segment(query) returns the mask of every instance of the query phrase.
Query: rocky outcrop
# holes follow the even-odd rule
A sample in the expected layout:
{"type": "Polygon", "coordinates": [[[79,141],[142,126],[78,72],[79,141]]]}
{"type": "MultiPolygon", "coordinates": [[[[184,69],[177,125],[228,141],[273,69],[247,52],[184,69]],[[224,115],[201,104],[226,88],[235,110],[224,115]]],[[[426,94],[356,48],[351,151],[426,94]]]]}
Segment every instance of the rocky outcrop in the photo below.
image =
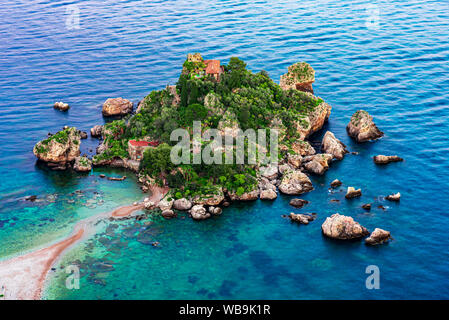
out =
{"type": "Polygon", "coordinates": [[[403,158],[401,158],[395,155],[393,156],[378,155],[373,157],[374,163],[379,164],[387,164],[393,162],[402,162],[403,160],[403,158]]]}
{"type": "Polygon", "coordinates": [[[334,188],[338,187],[342,185],[342,182],[340,180],[336,179],[332,181],[330,185],[333,189],[334,188]]]}
{"type": "Polygon", "coordinates": [[[326,219],[322,226],[322,231],[324,235],[330,238],[335,239],[345,240],[354,239],[358,239],[368,235],[369,233],[367,229],[362,226],[351,217],[342,215],[336,213],[326,219]]]}
{"type": "Polygon", "coordinates": [[[240,195],[239,195],[235,192],[228,192],[228,194],[229,198],[233,201],[253,201],[258,199],[259,197],[259,193],[260,193],[259,189],[256,189],[249,192],[246,192],[240,195]]]}
{"type": "Polygon", "coordinates": [[[277,198],[277,194],[276,191],[270,189],[268,190],[261,190],[260,193],[260,199],[263,200],[273,200],[277,198]]]}
{"type": "Polygon", "coordinates": [[[357,190],[353,187],[348,187],[347,192],[345,196],[346,199],[350,199],[354,198],[359,197],[362,195],[361,189],[357,189],[357,190]]]}
{"type": "Polygon", "coordinates": [[[308,215],[310,214],[300,214],[290,213],[289,217],[291,221],[306,225],[310,223],[308,222],[314,221],[316,218],[316,214],[308,215]]]}
{"type": "Polygon", "coordinates": [[[376,228],[370,235],[369,237],[365,239],[365,243],[368,245],[376,245],[381,244],[387,242],[392,239],[390,232],[379,228],[376,228]]]}
{"type": "Polygon", "coordinates": [[[384,135],[376,126],[373,121],[373,117],[367,112],[363,110],[359,110],[354,113],[346,129],[347,129],[348,134],[358,142],[364,142],[377,139],[384,135]]]}
{"type": "Polygon", "coordinates": [[[190,213],[193,219],[196,220],[203,220],[208,218],[212,215],[208,212],[207,212],[205,208],[201,205],[196,205],[191,208],[190,213]]]}
{"type": "Polygon", "coordinates": [[[133,108],[133,103],[130,101],[126,99],[120,98],[108,98],[103,105],[102,112],[104,116],[122,116],[132,112],[133,108]]]}
{"type": "Polygon", "coordinates": [[[90,129],[91,137],[97,138],[101,137],[103,132],[104,126],[100,125],[96,125],[90,129]]]}
{"type": "Polygon", "coordinates": [[[391,201],[400,201],[401,195],[399,192],[395,194],[388,195],[385,199],[391,201]]]}
{"type": "Polygon", "coordinates": [[[148,210],[154,209],[155,205],[155,203],[148,198],[145,198],[143,202],[144,206],[145,209],[148,210]]]}
{"type": "Polygon", "coordinates": [[[192,208],[192,204],[189,200],[185,198],[183,198],[175,200],[173,204],[173,208],[177,210],[184,211],[190,210],[192,208]]]}
{"type": "Polygon", "coordinates": [[[330,116],[332,107],[328,104],[323,101],[311,111],[308,114],[302,121],[298,122],[296,128],[300,135],[300,140],[303,140],[321,129],[330,116]]]}
{"type": "Polygon", "coordinates": [[[222,189],[220,188],[217,192],[216,194],[206,195],[197,196],[192,199],[192,202],[197,205],[216,206],[220,204],[224,199],[224,195],[222,189]]]}
{"type": "Polygon", "coordinates": [[[165,197],[159,202],[158,207],[161,211],[171,210],[174,202],[174,200],[169,198],[170,197],[165,197]]]}
{"type": "Polygon", "coordinates": [[[75,160],[74,164],[73,169],[78,172],[90,172],[92,169],[92,161],[86,157],[76,157],[75,160]]]}
{"type": "Polygon", "coordinates": [[[64,111],[64,112],[69,110],[70,106],[66,103],[60,102],[55,102],[54,107],[54,109],[61,110],[59,111],[64,111]]]}
{"type": "Polygon", "coordinates": [[[305,193],[314,189],[312,183],[307,175],[298,170],[286,171],[282,178],[281,183],[279,186],[279,189],[282,193],[292,195],[297,195],[305,193]]]}
{"type": "Polygon", "coordinates": [[[301,167],[303,158],[301,155],[297,154],[289,154],[287,158],[287,161],[290,166],[296,169],[298,169],[301,167]]]}
{"type": "Polygon", "coordinates": [[[329,164],[332,160],[333,156],[330,154],[317,154],[312,156],[308,156],[303,159],[303,165],[306,170],[311,173],[317,174],[318,175],[322,175],[328,170],[329,166],[329,164]]]}
{"type": "Polygon", "coordinates": [[[51,168],[55,170],[64,170],[70,167],[72,162],[80,155],[80,140],[81,140],[79,132],[76,128],[70,127],[58,132],[46,139],[39,142],[34,146],[33,151],[34,155],[40,160],[46,163],[51,168]]]}
{"type": "Polygon", "coordinates": [[[313,93],[313,89],[312,85],[315,80],[315,72],[313,68],[307,63],[303,62],[299,62],[292,65],[288,67],[288,72],[280,77],[280,87],[284,90],[294,89],[302,91],[307,92],[313,93]]]}
{"type": "Polygon", "coordinates": [[[221,215],[222,211],[223,210],[219,207],[210,206],[208,209],[209,213],[213,215],[221,215]]]}
{"type": "Polygon", "coordinates": [[[297,208],[301,208],[305,205],[309,203],[309,201],[297,198],[290,200],[289,204],[292,206],[296,207],[297,208]]]}
{"type": "Polygon", "coordinates": [[[328,154],[331,154],[334,158],[338,160],[342,160],[345,154],[350,152],[346,149],[346,145],[341,142],[341,141],[337,139],[333,133],[329,131],[327,131],[323,138],[321,145],[322,151],[328,154]]]}
{"type": "Polygon", "coordinates": [[[278,166],[276,165],[271,164],[271,165],[264,167],[260,167],[259,171],[261,176],[267,178],[268,180],[272,180],[277,178],[278,174],[278,166]]]}
{"type": "Polygon", "coordinates": [[[309,142],[300,140],[298,140],[294,142],[291,147],[294,153],[301,156],[307,156],[316,154],[316,153],[315,149],[311,146],[309,142]]]}

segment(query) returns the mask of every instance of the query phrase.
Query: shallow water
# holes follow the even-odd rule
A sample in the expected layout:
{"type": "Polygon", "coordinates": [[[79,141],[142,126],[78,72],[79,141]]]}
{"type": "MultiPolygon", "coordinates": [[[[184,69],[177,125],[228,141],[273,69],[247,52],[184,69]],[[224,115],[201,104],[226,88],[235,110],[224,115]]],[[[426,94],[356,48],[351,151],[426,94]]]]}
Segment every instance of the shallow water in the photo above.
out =
{"type": "MultiPolygon", "coordinates": [[[[280,299],[386,299],[449,298],[449,264],[446,199],[448,164],[449,68],[449,9],[446,1],[377,1],[380,12],[379,29],[366,28],[366,1],[254,1],[248,2],[226,1],[136,1],[92,1],[80,3],[80,29],[67,29],[66,1],[7,1],[0,8],[0,178],[0,259],[53,242],[69,233],[72,226],[81,219],[143,198],[131,172],[100,170],[86,176],[50,172],[35,165],[32,146],[47,134],[69,124],[84,130],[103,122],[100,106],[106,98],[120,96],[137,101],[153,90],[175,83],[187,52],[197,52],[226,61],[232,56],[240,56],[253,71],[266,70],[276,81],[294,61],[308,61],[316,70],[315,92],[334,108],[327,128],[358,154],[335,163],[324,177],[313,178],[315,190],[303,196],[310,204],[302,209],[294,209],[288,205],[290,197],[282,196],[275,201],[232,205],[220,217],[197,223],[189,219],[162,220],[158,217],[149,217],[135,225],[135,220],[99,223],[98,234],[70,250],[51,275],[45,298],[80,299],[98,298],[177,299],[229,298],[280,299]],[[380,247],[367,247],[361,242],[341,243],[328,240],[321,235],[320,227],[325,218],[335,212],[352,216],[370,230],[378,227],[391,231],[395,241],[380,247]],[[374,143],[356,144],[346,135],[345,128],[352,113],[361,108],[371,113],[386,137],[374,143]],[[66,290],[64,267],[78,259],[85,268],[79,290],[66,290]],[[330,195],[328,185],[336,177],[345,184],[362,188],[363,198],[345,201],[343,188],[330,195]],[[307,226],[298,226],[280,217],[290,212],[317,212],[319,218],[307,226]],[[367,290],[365,269],[369,264],[380,267],[380,290],[367,290]],[[373,165],[371,157],[377,154],[397,154],[407,161],[382,167],[373,165]],[[127,176],[124,182],[105,181],[97,176],[105,172],[127,176]],[[73,106],[68,113],[53,111],[52,104],[59,99],[73,106]],[[382,196],[401,191],[400,204],[382,201],[382,196]],[[22,197],[34,194],[46,201],[31,203],[22,201],[22,197]],[[373,208],[369,214],[359,207],[365,202],[373,202],[373,208]],[[85,190],[84,197],[68,196],[77,190],[85,190]],[[99,192],[96,204],[85,202],[96,197],[94,191],[99,192]],[[114,268],[102,266],[104,260],[114,268]]],[[[96,146],[97,140],[89,138],[82,143],[84,153],[96,146]]],[[[319,142],[323,132],[311,138],[319,142]]]]}

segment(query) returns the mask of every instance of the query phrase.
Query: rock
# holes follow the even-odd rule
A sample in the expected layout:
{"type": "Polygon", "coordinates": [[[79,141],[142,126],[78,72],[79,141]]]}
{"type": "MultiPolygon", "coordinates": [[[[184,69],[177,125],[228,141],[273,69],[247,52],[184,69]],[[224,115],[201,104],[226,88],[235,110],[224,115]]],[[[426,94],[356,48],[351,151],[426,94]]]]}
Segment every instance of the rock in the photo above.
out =
{"type": "Polygon", "coordinates": [[[305,205],[309,203],[309,201],[297,198],[290,200],[290,205],[295,207],[297,208],[301,208],[305,205]]]}
{"type": "Polygon", "coordinates": [[[132,112],[133,108],[133,103],[130,101],[126,99],[120,98],[108,98],[103,105],[102,112],[104,116],[122,116],[132,112]]]}
{"type": "Polygon", "coordinates": [[[317,154],[312,156],[308,156],[303,159],[303,165],[306,170],[311,173],[317,174],[318,175],[322,175],[328,170],[329,166],[329,164],[332,160],[333,156],[330,154],[317,154]]]}
{"type": "Polygon", "coordinates": [[[357,189],[357,190],[353,187],[348,187],[347,192],[345,196],[346,199],[350,199],[354,198],[359,197],[362,195],[361,189],[357,189]]]}
{"type": "Polygon", "coordinates": [[[146,210],[150,210],[154,208],[155,204],[153,201],[149,200],[149,198],[145,198],[143,203],[146,210]]]}
{"type": "Polygon", "coordinates": [[[336,138],[332,132],[328,131],[327,131],[323,138],[321,145],[322,151],[328,154],[331,154],[335,159],[342,160],[345,154],[349,152],[346,147],[346,145],[336,138]]]}
{"type": "Polygon", "coordinates": [[[301,140],[298,140],[294,142],[291,147],[294,153],[301,156],[307,156],[316,154],[316,152],[309,142],[301,140]]]}
{"type": "Polygon", "coordinates": [[[162,211],[162,214],[161,214],[164,218],[169,219],[176,217],[176,213],[172,210],[166,210],[162,211]]]}
{"type": "Polygon", "coordinates": [[[119,178],[115,177],[108,177],[107,179],[111,181],[124,181],[127,177],[125,176],[123,176],[119,178]]]}
{"type": "Polygon", "coordinates": [[[357,110],[353,115],[349,123],[346,128],[349,135],[354,138],[358,142],[364,142],[377,139],[384,135],[376,126],[373,121],[373,117],[367,112],[363,110],[357,110]]]}
{"type": "Polygon", "coordinates": [[[305,62],[300,62],[292,65],[288,67],[288,72],[280,77],[280,87],[284,90],[294,89],[302,91],[307,92],[313,93],[312,85],[315,80],[315,72],[313,68],[309,64],[305,62]]]}
{"type": "Polygon", "coordinates": [[[371,206],[373,206],[369,203],[362,205],[362,208],[368,211],[372,210],[371,209],[371,206]]]}
{"type": "Polygon", "coordinates": [[[338,187],[342,185],[342,182],[340,180],[336,179],[331,182],[331,187],[334,188],[338,187]]]}
{"type": "Polygon", "coordinates": [[[392,240],[390,232],[379,228],[376,228],[370,235],[369,237],[365,239],[365,243],[368,245],[376,245],[381,244],[390,240],[391,238],[392,240]]]}
{"type": "Polygon", "coordinates": [[[37,198],[37,196],[35,195],[30,195],[32,196],[28,196],[24,199],[27,201],[34,202],[37,198]]]}
{"type": "Polygon", "coordinates": [[[341,215],[337,213],[326,219],[322,226],[322,231],[324,235],[330,238],[337,239],[345,240],[352,239],[358,239],[363,237],[369,234],[368,230],[359,224],[359,223],[354,221],[352,217],[341,215]]]}
{"type": "Polygon", "coordinates": [[[76,159],[75,157],[75,162],[73,168],[75,171],[80,172],[90,172],[92,169],[92,161],[86,157],[77,157],[76,159]]]}
{"type": "Polygon", "coordinates": [[[91,137],[97,138],[101,137],[103,132],[104,126],[100,125],[96,125],[90,129],[91,137]]]}
{"type": "Polygon", "coordinates": [[[278,175],[278,168],[277,166],[272,164],[272,165],[267,166],[265,167],[261,167],[260,169],[260,175],[270,180],[276,179],[278,175]]]}
{"type": "Polygon", "coordinates": [[[265,190],[261,190],[260,193],[260,199],[263,200],[273,200],[277,198],[277,194],[276,191],[269,189],[265,190]]]}
{"type": "Polygon", "coordinates": [[[302,156],[298,154],[294,154],[294,155],[289,154],[287,160],[288,164],[292,167],[296,169],[299,169],[301,166],[303,158],[302,156]]]}
{"type": "Polygon", "coordinates": [[[288,216],[291,220],[292,221],[307,225],[310,222],[316,219],[316,215],[314,214],[311,215],[307,214],[300,214],[290,213],[290,215],[288,216]]]}
{"type": "Polygon", "coordinates": [[[253,201],[258,199],[259,195],[259,189],[256,189],[249,192],[246,192],[239,196],[236,192],[228,192],[228,194],[229,198],[233,201],[253,201]]]}
{"type": "Polygon", "coordinates": [[[294,168],[288,164],[283,164],[279,166],[279,171],[281,175],[282,173],[282,175],[287,172],[290,171],[294,170],[294,168]]]}
{"type": "Polygon", "coordinates": [[[188,200],[184,198],[182,198],[174,201],[173,206],[174,209],[182,211],[186,211],[192,208],[192,203],[188,200]]]}
{"type": "Polygon", "coordinates": [[[99,177],[101,178],[105,178],[107,176],[103,174],[100,174],[99,177]]]}
{"type": "Polygon", "coordinates": [[[224,199],[224,194],[221,188],[219,190],[218,188],[216,194],[203,195],[194,197],[191,201],[195,204],[210,206],[216,206],[220,204],[224,199]]]}
{"type": "Polygon", "coordinates": [[[202,205],[196,205],[191,208],[190,213],[193,219],[196,220],[203,220],[208,218],[211,216],[202,205]]]}
{"type": "Polygon", "coordinates": [[[208,209],[209,213],[211,213],[213,215],[221,215],[222,213],[222,209],[219,207],[210,206],[208,209]]]}
{"type": "Polygon", "coordinates": [[[56,102],[54,105],[54,109],[61,110],[59,111],[64,111],[64,112],[69,110],[70,106],[66,103],[60,102],[56,102]]]}
{"type": "Polygon", "coordinates": [[[162,211],[164,211],[171,210],[174,203],[174,199],[168,200],[168,198],[166,197],[160,201],[158,205],[158,208],[162,211]]]}
{"type": "Polygon", "coordinates": [[[373,157],[374,163],[379,164],[387,164],[393,162],[402,162],[403,160],[403,158],[401,158],[395,155],[393,156],[378,155],[373,157]]]}
{"type": "Polygon", "coordinates": [[[82,139],[87,139],[88,137],[88,136],[87,132],[81,131],[79,131],[80,137],[82,139]]]}
{"type": "Polygon", "coordinates": [[[401,194],[398,191],[398,193],[390,195],[389,195],[384,199],[391,201],[400,201],[401,194]]]}
{"type": "Polygon", "coordinates": [[[279,186],[279,190],[284,194],[297,195],[305,193],[313,190],[313,186],[308,176],[298,170],[293,170],[295,171],[290,171],[286,172],[282,178],[281,183],[279,186]]]}
{"type": "Polygon", "coordinates": [[[230,203],[228,201],[224,201],[226,202],[223,202],[222,206],[223,204],[223,207],[229,207],[230,205],[230,203]]]}
{"type": "Polygon", "coordinates": [[[34,155],[40,160],[47,163],[48,167],[58,170],[62,170],[67,169],[70,165],[80,154],[80,136],[78,130],[72,126],[71,128],[67,128],[39,142],[34,146],[33,151],[34,155]]]}

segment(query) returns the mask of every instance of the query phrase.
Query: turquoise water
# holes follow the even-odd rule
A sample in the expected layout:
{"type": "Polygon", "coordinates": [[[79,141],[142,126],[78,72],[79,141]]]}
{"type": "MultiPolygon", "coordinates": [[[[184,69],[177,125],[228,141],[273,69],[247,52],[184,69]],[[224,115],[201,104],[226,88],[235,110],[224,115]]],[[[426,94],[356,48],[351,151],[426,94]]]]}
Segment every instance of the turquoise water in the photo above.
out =
{"type": "MultiPolygon", "coordinates": [[[[51,274],[45,297],[52,299],[178,299],[390,299],[449,298],[448,214],[446,208],[449,167],[447,159],[449,127],[449,9],[446,1],[376,1],[379,11],[379,29],[366,28],[368,1],[196,1],[134,1],[70,2],[80,8],[80,29],[66,29],[66,1],[7,1],[0,8],[0,211],[0,260],[55,241],[70,233],[72,225],[82,219],[143,198],[131,172],[96,170],[91,175],[59,174],[37,167],[31,150],[36,141],[68,124],[87,130],[93,125],[103,123],[100,106],[106,98],[119,96],[138,101],[150,91],[175,83],[187,52],[197,52],[226,61],[231,56],[241,57],[252,71],[266,70],[276,81],[291,63],[308,61],[316,70],[315,92],[334,108],[327,128],[359,155],[348,155],[342,162],[335,162],[324,177],[313,178],[315,190],[303,196],[312,203],[300,210],[289,206],[290,197],[281,196],[275,201],[234,204],[219,217],[198,223],[183,217],[169,221],[150,216],[146,220],[102,221],[98,224],[98,233],[67,252],[51,274]],[[391,231],[395,241],[380,247],[367,247],[361,242],[340,243],[325,239],[319,230],[325,218],[336,212],[352,216],[370,230],[378,227],[391,231]],[[386,137],[374,143],[355,144],[344,131],[351,114],[361,107],[372,114],[386,137]],[[329,194],[328,185],[335,177],[364,191],[361,199],[346,202],[343,189],[329,194]],[[80,290],[66,290],[64,267],[75,262],[83,266],[80,290]],[[307,226],[298,226],[280,217],[290,212],[316,212],[319,218],[307,226]],[[380,269],[380,290],[366,290],[365,267],[376,264],[380,269]],[[397,154],[405,158],[405,162],[382,167],[374,166],[371,157],[377,154],[397,154]],[[59,99],[73,106],[67,114],[54,111],[51,105],[59,99]],[[97,176],[104,173],[129,176],[124,182],[107,181],[97,176]],[[384,202],[382,196],[401,191],[401,203],[384,202]],[[43,201],[35,203],[24,202],[22,197],[34,194],[43,201]],[[365,202],[373,202],[373,208],[369,214],[359,207],[365,202]],[[84,190],[83,196],[71,195],[77,190],[84,190]]],[[[90,138],[82,143],[82,151],[90,154],[98,142],[90,138]]],[[[311,141],[320,141],[323,132],[312,137],[311,141]]]]}

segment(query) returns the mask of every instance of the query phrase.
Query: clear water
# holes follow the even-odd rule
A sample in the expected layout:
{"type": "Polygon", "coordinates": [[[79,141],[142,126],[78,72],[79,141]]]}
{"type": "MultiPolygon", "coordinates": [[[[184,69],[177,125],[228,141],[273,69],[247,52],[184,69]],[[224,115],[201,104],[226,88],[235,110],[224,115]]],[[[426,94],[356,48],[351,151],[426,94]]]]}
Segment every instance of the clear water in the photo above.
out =
{"type": "MultiPolygon", "coordinates": [[[[93,1],[71,2],[80,8],[80,29],[66,29],[66,6],[70,3],[63,1],[3,1],[0,7],[0,221],[1,259],[56,241],[67,235],[76,221],[143,198],[131,173],[98,169],[88,176],[54,173],[36,166],[32,148],[36,141],[68,124],[87,130],[93,125],[103,123],[99,108],[106,98],[121,96],[137,102],[150,91],[175,83],[187,52],[197,52],[226,61],[230,56],[240,56],[253,71],[266,70],[276,81],[294,61],[308,61],[316,70],[315,92],[334,107],[327,127],[353,151],[360,152],[333,164],[325,177],[313,178],[315,190],[303,197],[312,203],[300,210],[288,206],[290,197],[282,196],[272,203],[259,201],[249,204],[234,204],[220,217],[198,223],[187,218],[168,221],[156,217],[141,221],[128,220],[116,222],[102,221],[98,226],[98,233],[67,252],[50,277],[44,297],[52,299],[175,299],[179,298],[200,299],[388,299],[449,298],[448,214],[446,209],[449,167],[447,159],[449,102],[449,7],[447,1],[377,1],[380,17],[378,30],[367,28],[366,1],[150,1],[93,1]],[[379,227],[391,231],[395,241],[380,247],[367,247],[361,242],[341,243],[327,240],[321,235],[320,227],[325,218],[336,212],[352,216],[370,230],[379,227]],[[386,136],[380,141],[358,145],[348,138],[345,129],[351,114],[359,108],[369,111],[386,136]],[[343,188],[332,195],[327,186],[335,178],[364,190],[362,199],[345,201],[343,188]],[[81,289],[66,290],[64,266],[77,261],[82,265],[81,289]],[[318,219],[306,227],[292,224],[280,215],[301,211],[318,213],[318,219]],[[365,269],[369,264],[380,267],[380,290],[367,290],[365,269]],[[405,162],[382,167],[374,166],[371,157],[377,154],[397,154],[405,158],[405,162]],[[105,181],[97,176],[105,171],[110,174],[128,174],[124,182],[105,181]],[[51,105],[59,99],[73,106],[67,114],[54,111],[51,105]],[[403,196],[399,204],[382,201],[381,196],[400,191],[403,196]],[[32,193],[45,200],[34,204],[23,202],[21,198],[32,193]],[[367,214],[360,207],[364,202],[373,202],[373,210],[367,214]],[[76,190],[85,190],[84,197],[70,196],[76,190]],[[157,248],[150,244],[154,241],[161,243],[157,248]],[[104,260],[113,267],[103,267],[104,260]]],[[[91,138],[82,142],[86,153],[98,143],[91,138]]],[[[319,142],[322,133],[311,138],[319,142]]]]}

